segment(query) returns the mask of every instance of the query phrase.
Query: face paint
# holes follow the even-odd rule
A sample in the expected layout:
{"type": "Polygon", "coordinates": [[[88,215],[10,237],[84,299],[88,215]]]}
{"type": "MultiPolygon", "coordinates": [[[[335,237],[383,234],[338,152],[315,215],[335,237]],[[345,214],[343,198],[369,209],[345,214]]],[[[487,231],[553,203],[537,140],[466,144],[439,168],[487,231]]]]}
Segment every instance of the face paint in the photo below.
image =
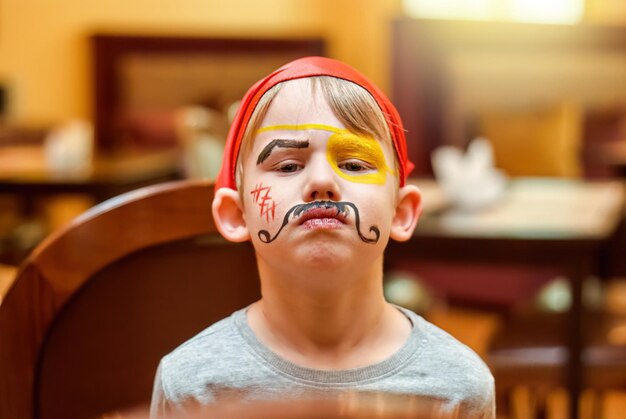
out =
{"type": "MultiPolygon", "coordinates": [[[[343,178],[354,182],[376,184],[385,184],[387,172],[395,176],[397,174],[387,166],[385,157],[380,143],[373,138],[356,135],[348,130],[321,124],[302,124],[298,125],[278,125],[263,127],[256,131],[256,135],[270,131],[322,130],[333,133],[328,140],[326,151],[327,158],[334,171],[343,178]],[[351,159],[367,168],[366,173],[355,172],[351,173],[338,167],[351,159]]],[[[297,220],[302,216],[306,220],[316,220],[328,218],[333,218],[342,223],[344,219],[348,217],[351,209],[354,214],[356,232],[362,241],[369,244],[377,243],[380,236],[380,229],[375,225],[370,226],[369,231],[373,236],[368,238],[361,232],[359,211],[355,204],[350,202],[320,201],[316,201],[308,203],[296,205],[289,209],[284,217],[281,225],[273,237],[268,230],[260,230],[257,235],[262,243],[270,243],[276,239],[284,228],[291,220],[292,215],[297,220]],[[319,215],[320,210],[332,210],[330,214],[319,215]]],[[[274,219],[274,210],[276,205],[269,195],[271,187],[264,187],[261,182],[251,193],[254,200],[259,206],[260,212],[269,221],[268,211],[271,211],[271,218],[274,219]]],[[[271,154],[274,148],[278,147],[289,148],[306,148],[310,145],[308,140],[301,141],[297,140],[275,139],[263,148],[257,159],[257,165],[263,163],[271,154]]]]}
{"type": "Polygon", "coordinates": [[[387,166],[384,154],[379,142],[370,137],[365,137],[356,135],[346,130],[342,132],[334,134],[329,137],[327,145],[327,158],[334,171],[341,177],[350,181],[360,183],[378,184],[381,185],[385,183],[387,172],[395,176],[394,171],[387,166]],[[339,167],[339,165],[350,160],[354,160],[356,164],[365,164],[366,167],[372,168],[364,173],[357,171],[351,172],[339,167]]]}
{"type": "Polygon", "coordinates": [[[255,186],[255,189],[250,192],[253,196],[254,202],[258,205],[260,214],[261,217],[265,217],[268,223],[271,217],[272,222],[275,216],[275,211],[277,204],[269,195],[271,188],[270,186],[263,186],[263,182],[255,186]]]}
{"type": "Polygon", "coordinates": [[[278,125],[263,127],[257,130],[255,134],[257,135],[264,132],[280,130],[289,131],[314,130],[318,130],[327,131],[335,133],[340,133],[348,130],[338,128],[323,124],[296,124],[292,125],[278,125]]]}
{"type": "Polygon", "coordinates": [[[256,164],[259,165],[269,157],[275,147],[284,148],[306,148],[310,145],[308,141],[303,141],[280,139],[276,139],[271,141],[268,145],[266,145],[258,156],[256,164]]]}
{"type": "Polygon", "coordinates": [[[297,219],[301,216],[306,215],[307,211],[313,211],[320,208],[336,210],[335,217],[340,219],[345,218],[349,215],[349,207],[354,212],[355,220],[355,227],[360,239],[364,242],[370,244],[378,243],[380,235],[380,231],[378,227],[374,225],[369,227],[369,232],[374,234],[374,237],[370,238],[364,236],[360,229],[360,217],[359,212],[355,204],[350,202],[320,201],[314,201],[309,203],[296,205],[290,209],[285,215],[281,227],[272,238],[267,230],[260,230],[257,234],[262,243],[269,243],[275,240],[283,229],[289,222],[292,215],[297,219]]]}
{"type": "MultiPolygon", "coordinates": [[[[343,178],[352,182],[374,184],[385,184],[387,172],[395,177],[398,173],[387,165],[383,150],[379,142],[371,137],[356,135],[348,130],[323,124],[301,124],[299,125],[277,125],[264,127],[257,130],[256,134],[271,131],[282,130],[287,131],[310,130],[321,130],[333,133],[328,139],[327,148],[327,159],[334,171],[343,178]],[[340,168],[338,165],[348,160],[355,160],[355,163],[362,162],[374,170],[367,170],[367,174],[357,171],[351,172],[340,168]]],[[[272,148],[277,147],[306,148],[309,144],[303,145],[291,144],[288,140],[273,140],[263,149],[258,158],[257,165],[261,163],[270,155],[272,148]]]]}

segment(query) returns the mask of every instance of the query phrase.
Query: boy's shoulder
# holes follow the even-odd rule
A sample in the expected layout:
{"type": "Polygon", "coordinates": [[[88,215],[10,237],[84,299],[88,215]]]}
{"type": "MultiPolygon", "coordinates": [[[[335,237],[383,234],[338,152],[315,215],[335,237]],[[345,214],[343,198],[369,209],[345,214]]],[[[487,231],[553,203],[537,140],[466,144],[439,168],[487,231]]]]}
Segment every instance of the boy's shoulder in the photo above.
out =
{"type": "Polygon", "coordinates": [[[473,350],[443,330],[418,315],[407,310],[403,309],[414,324],[420,344],[417,358],[408,370],[427,381],[430,388],[439,388],[443,397],[460,402],[467,400],[488,404],[493,402],[494,392],[494,379],[487,365],[473,350]]]}
{"type": "Polygon", "coordinates": [[[215,323],[182,344],[162,358],[159,368],[163,385],[168,391],[170,397],[175,398],[175,393],[187,393],[187,388],[196,388],[199,383],[211,382],[224,374],[224,367],[240,361],[244,350],[245,344],[236,325],[236,316],[246,315],[242,311],[237,311],[230,316],[215,323]]]}
{"type": "Polygon", "coordinates": [[[229,316],[209,326],[202,331],[181,344],[163,358],[168,365],[177,364],[184,364],[190,358],[195,358],[207,353],[207,349],[217,350],[232,339],[236,339],[237,335],[234,320],[235,312],[229,316]]]}
{"type": "Polygon", "coordinates": [[[426,320],[421,316],[407,309],[398,307],[412,322],[416,333],[421,341],[422,346],[421,350],[427,354],[433,352],[439,354],[444,358],[448,358],[452,362],[465,362],[474,363],[487,368],[483,360],[470,348],[461,342],[444,330],[426,320]]]}
{"type": "Polygon", "coordinates": [[[431,358],[432,361],[456,367],[463,366],[467,368],[474,369],[480,373],[491,376],[491,372],[481,357],[473,350],[461,342],[444,330],[433,324],[416,314],[411,312],[412,320],[420,331],[420,336],[422,341],[421,356],[431,358]]]}

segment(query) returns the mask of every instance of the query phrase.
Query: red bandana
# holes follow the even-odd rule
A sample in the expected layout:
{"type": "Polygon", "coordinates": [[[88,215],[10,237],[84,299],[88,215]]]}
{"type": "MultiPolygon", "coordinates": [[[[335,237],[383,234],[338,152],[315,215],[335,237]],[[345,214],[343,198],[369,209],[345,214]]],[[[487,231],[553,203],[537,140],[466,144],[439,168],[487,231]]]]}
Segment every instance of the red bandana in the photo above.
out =
{"type": "Polygon", "coordinates": [[[236,164],[243,136],[251,116],[261,97],[271,88],[279,83],[290,80],[318,76],[329,76],[353,82],[367,90],[374,98],[384,115],[387,122],[399,163],[399,170],[400,186],[404,185],[408,175],[415,166],[408,160],[405,134],[399,114],[395,108],[383,93],[360,73],[351,67],[339,61],[322,57],[305,57],[291,62],[275,71],[252,86],[245,95],[231,125],[226,143],[222,167],[216,181],[216,189],[224,187],[236,190],[235,174],[236,164]]]}

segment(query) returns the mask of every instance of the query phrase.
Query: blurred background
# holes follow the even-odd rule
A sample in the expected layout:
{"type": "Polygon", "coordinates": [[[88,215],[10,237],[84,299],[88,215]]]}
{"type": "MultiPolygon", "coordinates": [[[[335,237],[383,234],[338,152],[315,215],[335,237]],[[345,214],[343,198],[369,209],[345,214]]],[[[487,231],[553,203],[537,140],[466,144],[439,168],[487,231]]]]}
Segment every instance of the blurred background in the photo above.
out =
{"type": "Polygon", "coordinates": [[[252,83],[284,63],[304,55],[325,55],[354,65],[391,97],[405,123],[410,158],[417,166],[412,176],[425,195],[425,213],[410,251],[392,246],[386,259],[386,291],[389,299],[418,311],[472,347],[490,364],[497,378],[502,417],[566,417],[577,409],[586,417],[619,417],[626,403],[621,391],[626,388],[626,238],[624,226],[626,159],[626,3],[622,0],[265,0],[190,0],[78,1],[0,0],[0,301],[14,283],[18,266],[40,242],[98,203],[140,187],[175,179],[212,179],[219,169],[225,136],[238,100],[252,83]],[[569,269],[567,257],[591,261],[583,270],[569,269]],[[577,361],[572,362],[563,348],[576,352],[577,361]],[[580,404],[571,401],[572,391],[580,395],[580,404]],[[589,244],[589,253],[575,253],[589,244]],[[588,342],[595,352],[583,352],[588,342]]]}

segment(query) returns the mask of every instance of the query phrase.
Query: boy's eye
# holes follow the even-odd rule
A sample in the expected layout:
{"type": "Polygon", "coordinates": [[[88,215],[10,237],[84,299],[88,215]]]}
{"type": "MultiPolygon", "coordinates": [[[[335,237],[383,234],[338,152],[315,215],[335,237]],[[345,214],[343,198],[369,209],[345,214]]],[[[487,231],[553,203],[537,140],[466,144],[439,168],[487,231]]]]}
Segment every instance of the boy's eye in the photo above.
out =
{"type": "Polygon", "coordinates": [[[345,170],[351,172],[356,172],[372,170],[373,168],[369,165],[363,162],[357,161],[348,161],[340,164],[338,166],[340,169],[345,170]]]}
{"type": "Polygon", "coordinates": [[[284,173],[288,173],[295,172],[301,168],[300,164],[294,163],[286,163],[280,165],[275,169],[278,171],[284,173]]]}

